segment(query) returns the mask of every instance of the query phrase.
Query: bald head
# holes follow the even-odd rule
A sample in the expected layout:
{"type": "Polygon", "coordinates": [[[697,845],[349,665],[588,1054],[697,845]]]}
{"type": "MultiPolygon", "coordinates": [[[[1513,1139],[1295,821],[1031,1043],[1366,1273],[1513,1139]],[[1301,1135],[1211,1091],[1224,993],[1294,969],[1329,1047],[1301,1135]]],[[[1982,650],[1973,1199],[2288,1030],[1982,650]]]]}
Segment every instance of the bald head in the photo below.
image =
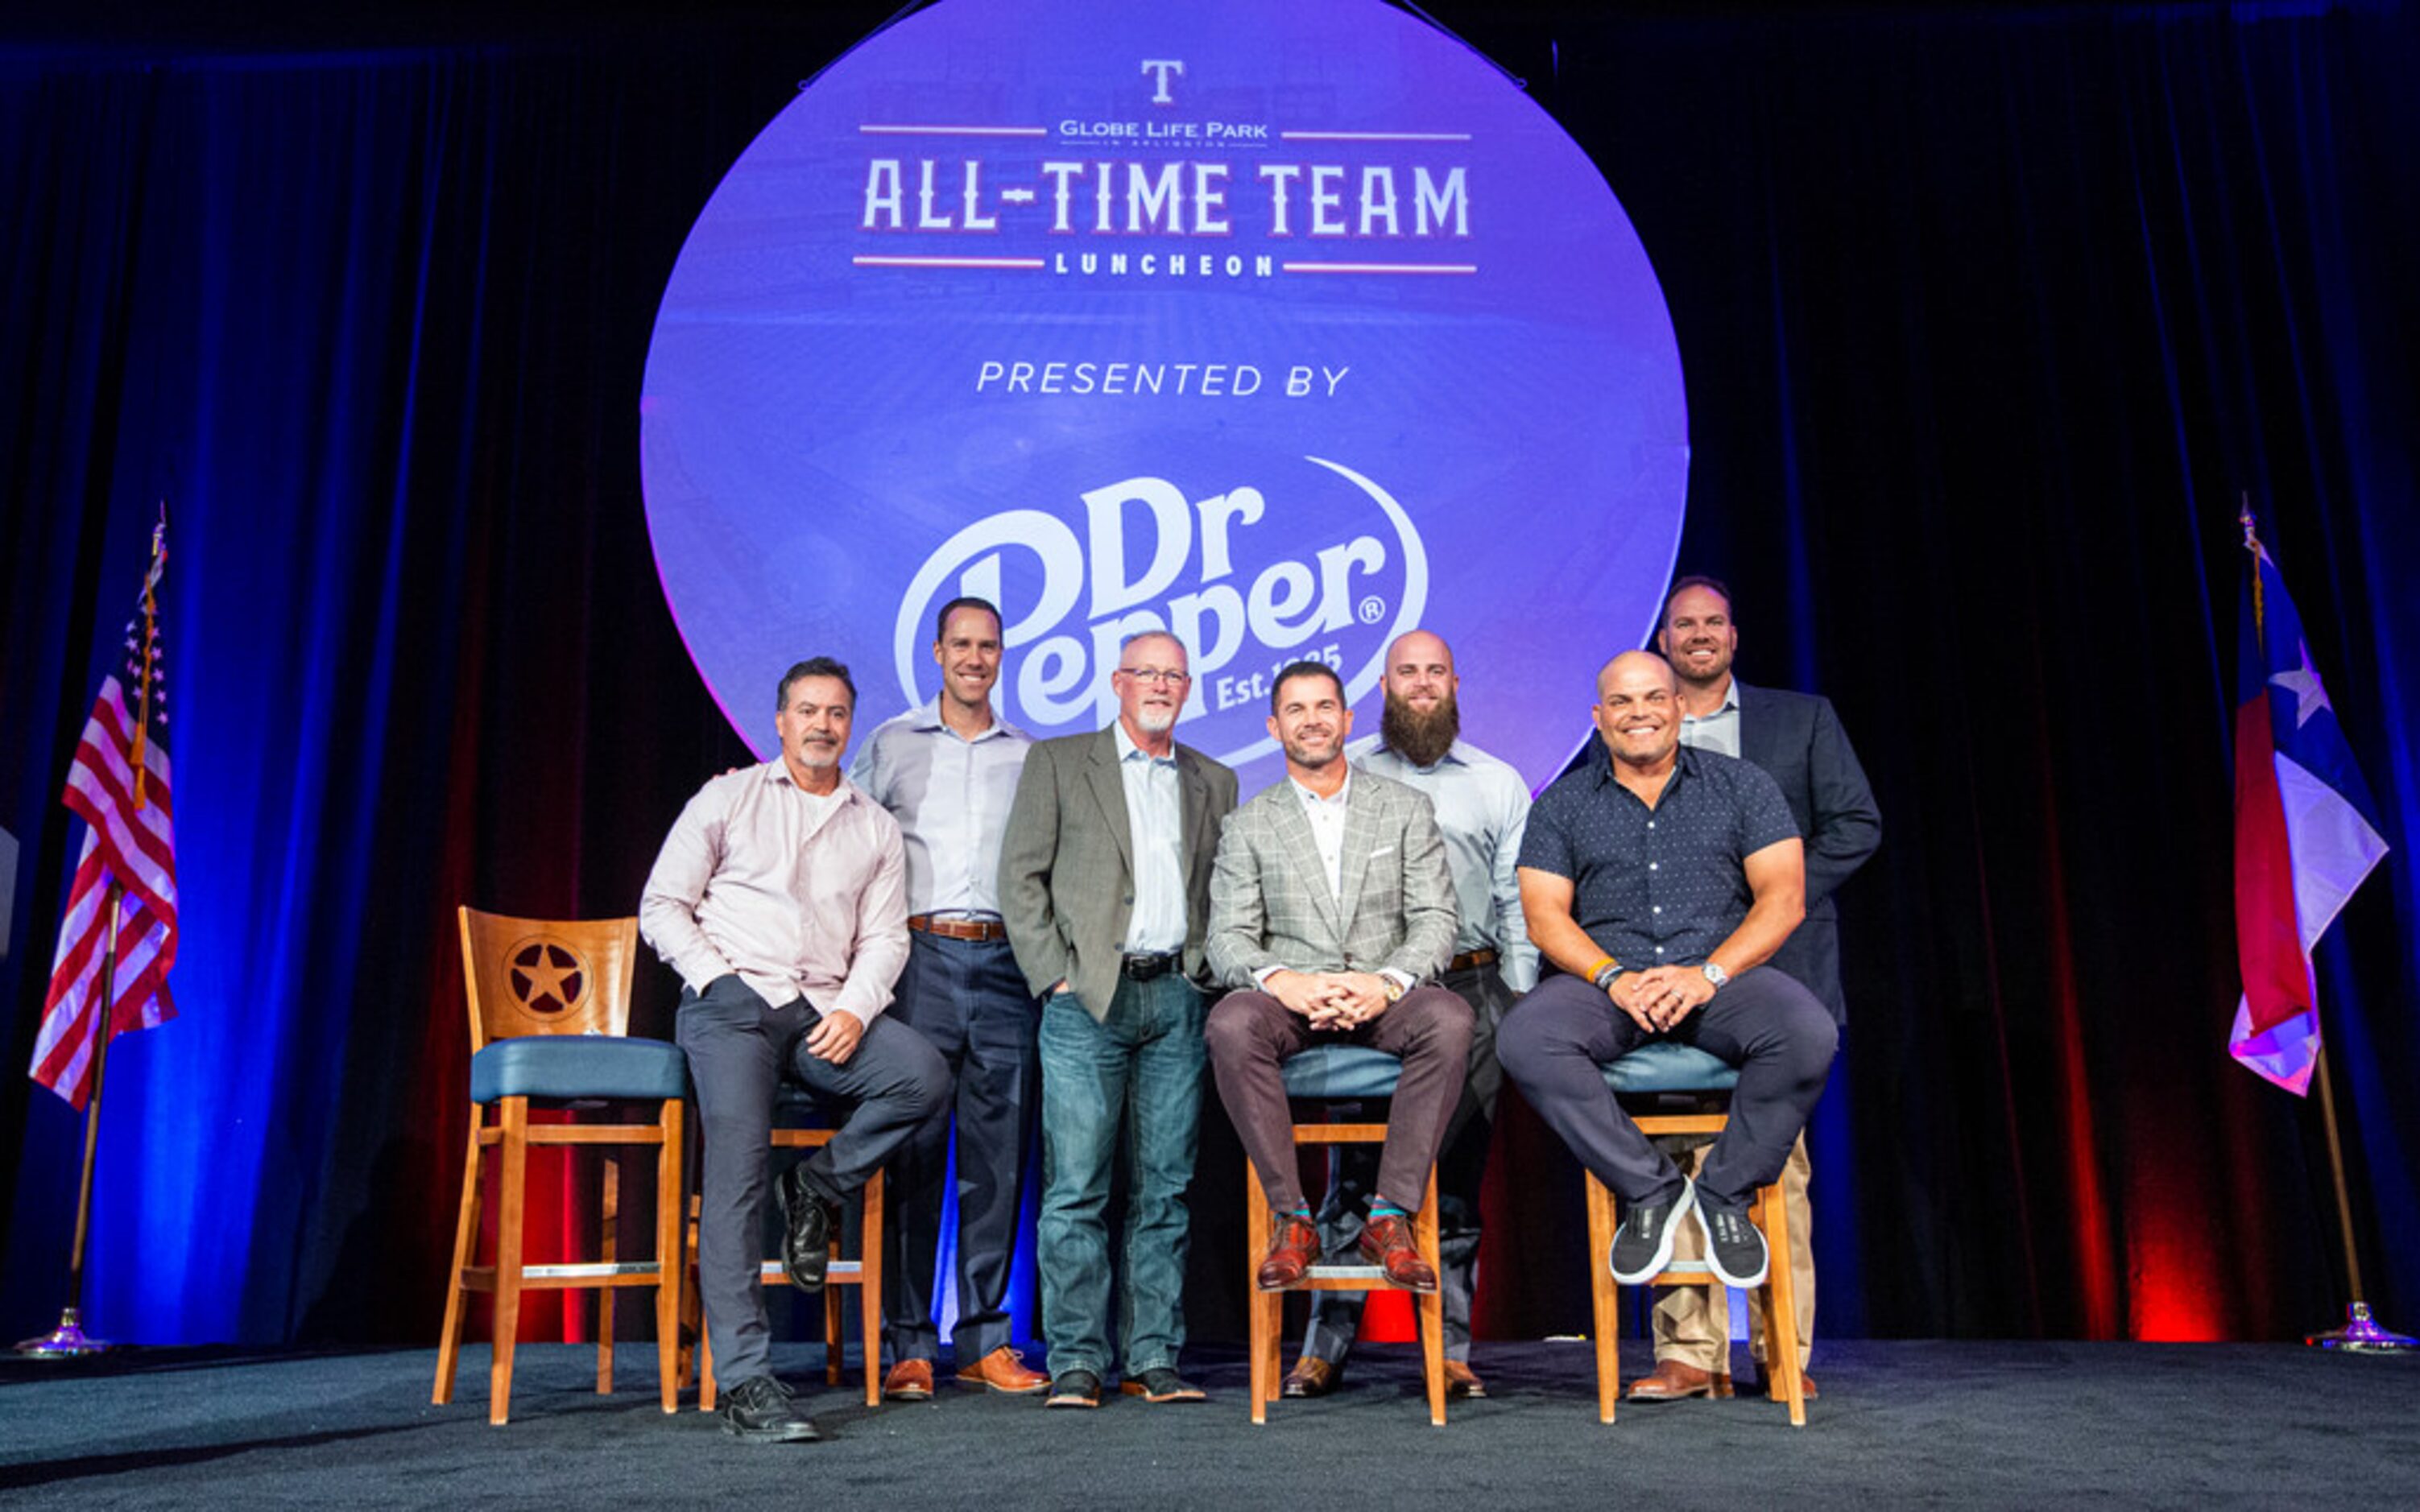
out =
{"type": "Polygon", "coordinates": [[[1669,663],[1652,652],[1629,651],[1611,658],[1600,671],[1597,685],[1598,700],[1592,713],[1616,767],[1652,772],[1666,766],[1677,748],[1681,724],[1677,678],[1669,663]]]}

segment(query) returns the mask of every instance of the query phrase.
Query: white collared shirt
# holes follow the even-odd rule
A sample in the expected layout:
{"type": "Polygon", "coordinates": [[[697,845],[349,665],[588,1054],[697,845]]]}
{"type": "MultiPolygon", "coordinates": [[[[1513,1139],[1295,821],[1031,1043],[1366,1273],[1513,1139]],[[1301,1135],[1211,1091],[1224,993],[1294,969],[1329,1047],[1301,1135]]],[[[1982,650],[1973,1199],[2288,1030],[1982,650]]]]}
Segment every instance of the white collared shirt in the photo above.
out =
{"type": "Polygon", "coordinates": [[[1331,898],[1341,904],[1342,847],[1347,819],[1347,806],[1352,787],[1351,769],[1348,765],[1344,781],[1331,797],[1322,797],[1289,776],[1288,782],[1301,801],[1326,878],[1331,898]]]}

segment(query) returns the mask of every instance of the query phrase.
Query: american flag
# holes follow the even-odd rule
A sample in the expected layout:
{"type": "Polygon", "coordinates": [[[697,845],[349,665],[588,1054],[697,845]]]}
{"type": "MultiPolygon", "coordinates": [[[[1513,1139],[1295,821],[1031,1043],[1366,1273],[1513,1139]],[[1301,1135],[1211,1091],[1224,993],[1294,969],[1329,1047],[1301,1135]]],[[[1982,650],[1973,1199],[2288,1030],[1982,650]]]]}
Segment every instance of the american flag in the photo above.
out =
{"type": "Polygon", "coordinates": [[[93,1094],[95,1063],[104,1041],[101,977],[113,901],[118,911],[113,1003],[106,1005],[107,1035],[156,1026],[176,1013],[166,980],[177,952],[177,900],[167,708],[158,601],[165,560],[164,516],[153,531],[150,558],[140,601],[126,632],[124,665],[103,681],[70,766],[63,802],[88,826],[69,899],[29,1074],[82,1110],[93,1094]]]}

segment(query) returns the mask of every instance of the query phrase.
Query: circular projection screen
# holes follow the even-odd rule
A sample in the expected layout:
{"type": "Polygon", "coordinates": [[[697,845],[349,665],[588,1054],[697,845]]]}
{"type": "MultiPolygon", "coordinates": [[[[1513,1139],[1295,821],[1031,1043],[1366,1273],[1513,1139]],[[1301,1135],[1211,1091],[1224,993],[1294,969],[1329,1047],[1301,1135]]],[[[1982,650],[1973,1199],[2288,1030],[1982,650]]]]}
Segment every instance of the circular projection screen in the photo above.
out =
{"type": "Polygon", "coordinates": [[[850,661],[861,687],[860,730],[937,692],[933,610],[961,593],[989,597],[1005,612],[1001,711],[1037,736],[1101,729],[1115,713],[1106,673],[1125,635],[1168,626],[1190,646],[1195,679],[1179,738],[1240,769],[1248,794],[1281,770],[1264,724],[1273,670],[1301,656],[1329,662],[1373,732],[1384,646],[1404,629],[1434,629],[1456,649],[1469,736],[1543,781],[1583,733],[1593,668],[1650,625],[1680,532],[1688,459],[1682,376],[1669,316],[1644,250],[1601,175],[1514,82],[1453,38],[1377,0],[1233,0],[1163,8],[1115,0],[947,0],[878,32],[806,86],[733,166],[690,232],[661,304],[645,374],[642,434],[646,511],[663,585],[691,655],[735,729],[769,754],[775,680],[790,662],[820,652],[850,661]]]}

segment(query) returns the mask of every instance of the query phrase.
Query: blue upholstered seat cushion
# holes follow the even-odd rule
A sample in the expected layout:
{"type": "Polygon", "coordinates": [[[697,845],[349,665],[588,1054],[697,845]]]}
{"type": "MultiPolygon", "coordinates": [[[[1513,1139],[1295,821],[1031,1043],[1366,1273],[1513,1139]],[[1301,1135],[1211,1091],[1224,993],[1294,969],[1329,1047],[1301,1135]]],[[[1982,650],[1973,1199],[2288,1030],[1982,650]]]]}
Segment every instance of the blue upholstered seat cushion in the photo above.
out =
{"type": "Polygon", "coordinates": [[[686,1094],[686,1060],[676,1045],[657,1040],[585,1035],[536,1035],[494,1041],[473,1056],[471,1067],[472,1101],[483,1104],[504,1097],[520,1096],[551,1099],[620,1099],[666,1100],[686,1094]]]}
{"type": "Polygon", "coordinates": [[[1306,1099],[1348,1099],[1390,1097],[1395,1089],[1402,1069],[1397,1057],[1371,1048],[1353,1045],[1319,1045],[1303,1051],[1281,1062],[1281,1073],[1288,1097],[1306,1099]]]}
{"type": "Polygon", "coordinates": [[[1658,1041],[1639,1047],[1601,1068],[1607,1085],[1618,1094],[1727,1090],[1736,1088],[1738,1070],[1712,1054],[1691,1046],[1658,1041]]]}

